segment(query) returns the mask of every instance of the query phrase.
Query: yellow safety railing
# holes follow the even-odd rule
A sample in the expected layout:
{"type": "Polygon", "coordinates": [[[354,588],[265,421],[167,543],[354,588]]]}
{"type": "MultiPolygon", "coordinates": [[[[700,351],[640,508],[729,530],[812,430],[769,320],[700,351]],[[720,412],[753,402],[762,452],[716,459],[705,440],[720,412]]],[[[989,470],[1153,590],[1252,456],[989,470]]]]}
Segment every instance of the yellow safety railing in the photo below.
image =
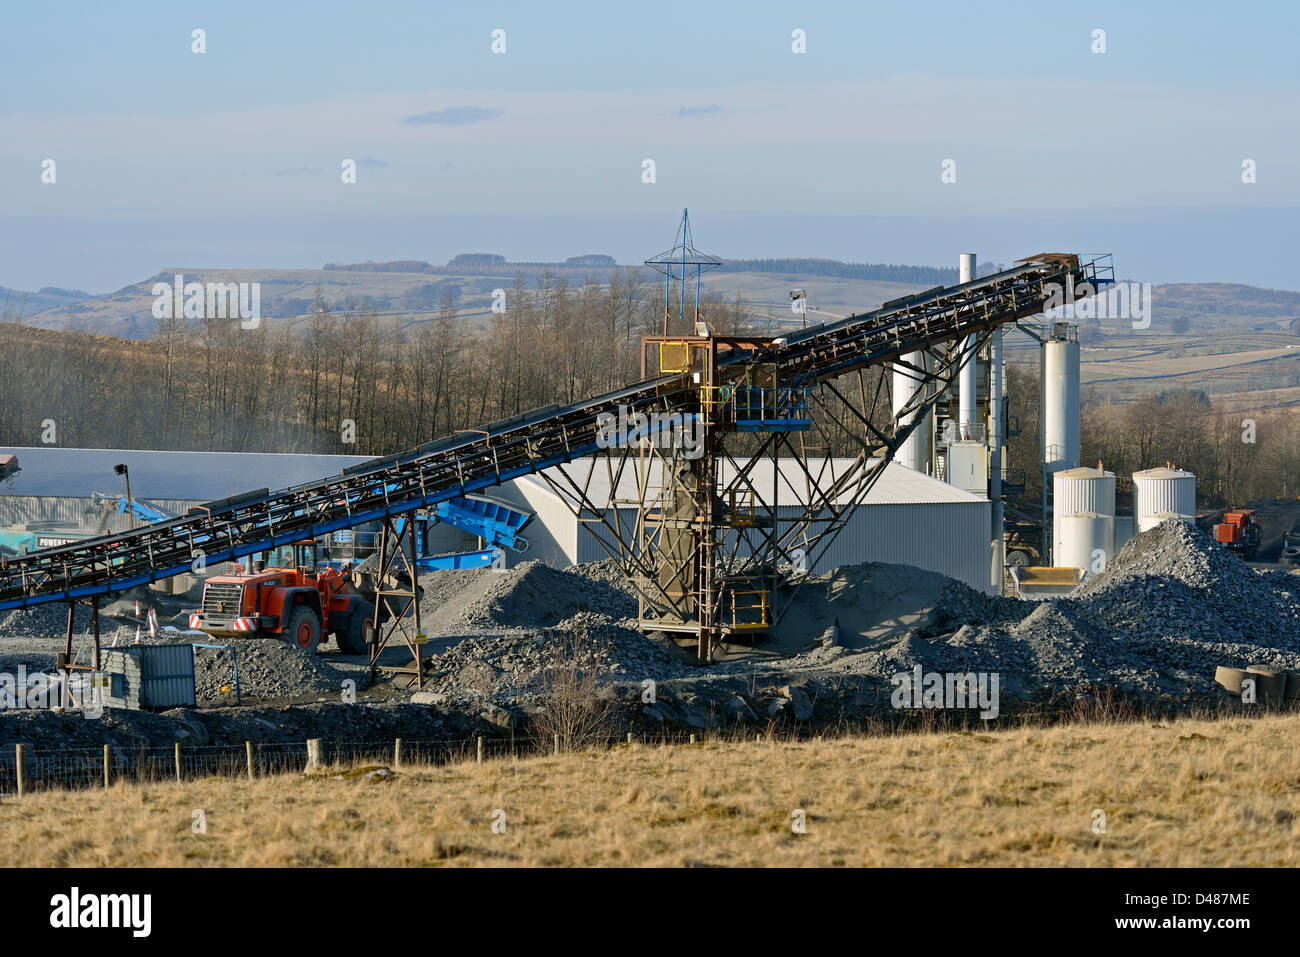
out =
{"type": "Polygon", "coordinates": [[[717,385],[701,384],[700,389],[700,405],[701,413],[705,425],[711,425],[723,420],[725,411],[732,401],[735,390],[731,384],[717,385]]]}
{"type": "Polygon", "coordinates": [[[733,630],[762,630],[770,627],[768,593],[766,589],[731,591],[731,614],[733,630]],[[758,611],[759,621],[740,621],[742,613],[750,613],[758,611]],[[749,603],[738,603],[737,599],[743,596],[757,597],[749,603]]]}
{"type": "Polygon", "coordinates": [[[729,524],[734,527],[752,527],[756,522],[758,509],[756,496],[753,488],[730,488],[728,492],[728,506],[729,524]]]}

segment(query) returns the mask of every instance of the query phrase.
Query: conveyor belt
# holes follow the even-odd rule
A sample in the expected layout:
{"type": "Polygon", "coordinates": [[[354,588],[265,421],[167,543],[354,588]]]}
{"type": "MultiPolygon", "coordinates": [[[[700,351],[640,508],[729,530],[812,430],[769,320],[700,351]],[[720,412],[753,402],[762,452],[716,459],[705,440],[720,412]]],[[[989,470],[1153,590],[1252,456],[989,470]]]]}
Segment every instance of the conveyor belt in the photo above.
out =
{"type": "MultiPolygon", "coordinates": [[[[184,516],[17,557],[0,558],[0,609],[93,597],[189,572],[198,557],[210,566],[281,545],[427,507],[597,452],[598,418],[602,413],[672,411],[690,407],[699,394],[687,374],[649,379],[576,404],[548,406],[346,469],[344,473],[279,491],[261,489],[196,508],[184,516]]],[[[718,359],[723,373],[755,362],[774,363],[782,384],[807,387],[915,351],[1038,314],[1052,295],[1052,283],[1063,289],[1108,284],[1099,261],[1080,264],[1076,256],[1044,256],[967,284],[933,290],[887,304],[880,309],[799,331],[758,352],[742,351],[718,359]]]]}

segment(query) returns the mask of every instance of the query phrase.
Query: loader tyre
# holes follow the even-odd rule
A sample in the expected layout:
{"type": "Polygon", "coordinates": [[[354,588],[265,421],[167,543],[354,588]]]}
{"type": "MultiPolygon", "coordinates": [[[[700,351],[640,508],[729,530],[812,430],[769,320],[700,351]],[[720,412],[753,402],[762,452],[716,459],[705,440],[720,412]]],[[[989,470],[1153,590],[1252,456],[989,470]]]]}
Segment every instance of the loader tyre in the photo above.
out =
{"type": "Polygon", "coordinates": [[[1030,562],[1030,556],[1025,552],[1021,550],[1014,550],[1006,554],[1006,564],[1009,566],[1023,568],[1029,566],[1030,562]]]}
{"type": "Polygon", "coordinates": [[[374,605],[367,601],[358,601],[354,606],[349,617],[348,626],[336,634],[340,650],[343,654],[360,655],[368,653],[369,638],[373,629],[374,615],[374,605]]]}
{"type": "Polygon", "coordinates": [[[290,645],[308,654],[317,655],[320,641],[321,625],[319,618],[313,609],[303,604],[294,606],[288,617],[282,636],[290,645]]]}

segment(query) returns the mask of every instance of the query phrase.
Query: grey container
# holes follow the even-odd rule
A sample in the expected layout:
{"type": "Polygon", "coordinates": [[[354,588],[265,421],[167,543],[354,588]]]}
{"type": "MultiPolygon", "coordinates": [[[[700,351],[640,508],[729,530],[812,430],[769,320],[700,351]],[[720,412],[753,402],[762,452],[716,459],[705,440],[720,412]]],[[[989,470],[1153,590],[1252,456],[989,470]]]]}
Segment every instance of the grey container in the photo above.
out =
{"type": "Polygon", "coordinates": [[[194,650],[191,644],[172,645],[134,645],[120,649],[111,649],[103,653],[103,670],[108,676],[108,686],[104,691],[105,706],[137,710],[143,709],[160,710],[175,707],[193,707],[197,704],[194,665],[194,650]]]}

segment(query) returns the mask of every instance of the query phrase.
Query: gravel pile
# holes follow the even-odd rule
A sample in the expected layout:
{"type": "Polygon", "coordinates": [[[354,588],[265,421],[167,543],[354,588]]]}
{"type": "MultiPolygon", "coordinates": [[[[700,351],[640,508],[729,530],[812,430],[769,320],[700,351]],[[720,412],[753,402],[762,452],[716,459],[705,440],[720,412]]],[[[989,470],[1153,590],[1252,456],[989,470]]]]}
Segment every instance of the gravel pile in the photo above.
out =
{"type": "Polygon", "coordinates": [[[503,571],[487,569],[464,571],[440,570],[421,575],[420,584],[424,590],[421,602],[422,624],[431,635],[451,635],[486,633],[505,628],[550,628],[577,614],[591,612],[617,620],[634,617],[637,611],[636,600],[625,591],[602,580],[572,571],[555,569],[535,561],[528,561],[503,571]]]}
{"type": "MultiPolygon", "coordinates": [[[[62,603],[53,602],[0,613],[0,637],[31,638],[65,635],[67,623],[67,605],[62,603]]],[[[83,603],[76,606],[74,617],[74,634],[79,634],[91,626],[91,612],[89,607],[83,603]]],[[[101,613],[100,618],[101,636],[117,627],[118,621],[101,613]]]]}
{"type": "Polygon", "coordinates": [[[892,676],[920,665],[927,671],[998,672],[1003,693],[1023,698],[1099,685],[1153,699],[1188,701],[1218,694],[1213,681],[1214,666],[1257,664],[1300,671],[1300,580],[1292,576],[1258,573],[1189,525],[1170,521],[1131,540],[1106,569],[1070,597],[1038,603],[985,595],[957,582],[914,569],[870,564],[841,569],[805,587],[813,606],[797,616],[810,634],[833,621],[845,627],[845,647],[809,647],[804,634],[790,641],[791,654],[697,668],[630,627],[636,604],[613,561],[562,571],[528,562],[506,573],[436,573],[425,578],[428,625],[444,635],[470,635],[434,659],[434,690],[452,701],[473,699],[520,700],[545,692],[548,671],[580,635],[579,646],[609,683],[682,682],[699,693],[739,677],[769,685],[804,677],[875,699],[892,676]],[[905,622],[901,629],[878,628],[881,619],[905,622]]]}
{"type": "Polygon", "coordinates": [[[1018,622],[1030,615],[1035,608],[1034,604],[1020,599],[991,595],[977,591],[962,582],[950,580],[943,587],[935,608],[936,627],[944,630],[958,628],[964,625],[1018,622]]]}
{"type": "Polygon", "coordinates": [[[640,682],[648,678],[657,681],[700,674],[700,669],[682,663],[672,652],[635,630],[607,616],[584,611],[558,623],[555,627],[536,629],[508,629],[495,634],[466,638],[430,660],[432,679],[428,690],[447,696],[449,701],[489,700],[518,701],[547,693],[554,673],[592,668],[602,682],[640,682]]]}
{"type": "Polygon", "coordinates": [[[317,655],[304,652],[278,639],[267,638],[233,639],[213,639],[213,643],[233,646],[235,662],[229,649],[195,648],[196,691],[200,702],[234,701],[234,665],[237,661],[241,697],[244,701],[296,699],[312,696],[337,698],[342,692],[344,680],[357,675],[339,669],[317,655]],[[233,690],[223,693],[225,687],[233,690]]]}
{"type": "Polygon", "coordinates": [[[1066,598],[1040,603],[1018,621],[974,621],[945,636],[910,635],[886,649],[843,662],[853,673],[885,676],[921,663],[927,670],[1000,672],[1020,689],[1065,690],[1092,683],[1143,696],[1184,700],[1218,693],[1212,679],[1216,665],[1261,665],[1300,671],[1300,583],[1292,576],[1256,572],[1194,528],[1172,520],[1132,539],[1103,572],[1066,598]]]}
{"type": "Polygon", "coordinates": [[[1163,639],[1230,642],[1300,650],[1300,582],[1281,573],[1259,573],[1194,527],[1172,519],[1130,540],[1101,574],[1084,583],[1072,597],[1079,614],[1093,617],[1116,632],[1131,630],[1134,640],[1163,639]]]}
{"type": "MultiPolygon", "coordinates": [[[[359,679],[362,675],[355,670],[340,669],[326,657],[304,652],[276,638],[216,638],[165,629],[154,637],[144,627],[138,631],[141,645],[186,644],[196,642],[231,646],[232,650],[204,647],[194,647],[196,692],[200,704],[234,703],[234,664],[238,666],[241,701],[294,700],[328,697],[332,700],[341,693],[345,678],[359,679]]],[[[132,624],[101,635],[101,649],[124,648],[136,643],[137,628],[132,624]]],[[[358,690],[365,683],[358,680],[358,690]]]]}
{"type": "Polygon", "coordinates": [[[605,584],[630,596],[635,605],[637,593],[629,581],[621,565],[613,559],[605,559],[600,561],[581,564],[573,567],[571,571],[589,580],[605,584]]]}

